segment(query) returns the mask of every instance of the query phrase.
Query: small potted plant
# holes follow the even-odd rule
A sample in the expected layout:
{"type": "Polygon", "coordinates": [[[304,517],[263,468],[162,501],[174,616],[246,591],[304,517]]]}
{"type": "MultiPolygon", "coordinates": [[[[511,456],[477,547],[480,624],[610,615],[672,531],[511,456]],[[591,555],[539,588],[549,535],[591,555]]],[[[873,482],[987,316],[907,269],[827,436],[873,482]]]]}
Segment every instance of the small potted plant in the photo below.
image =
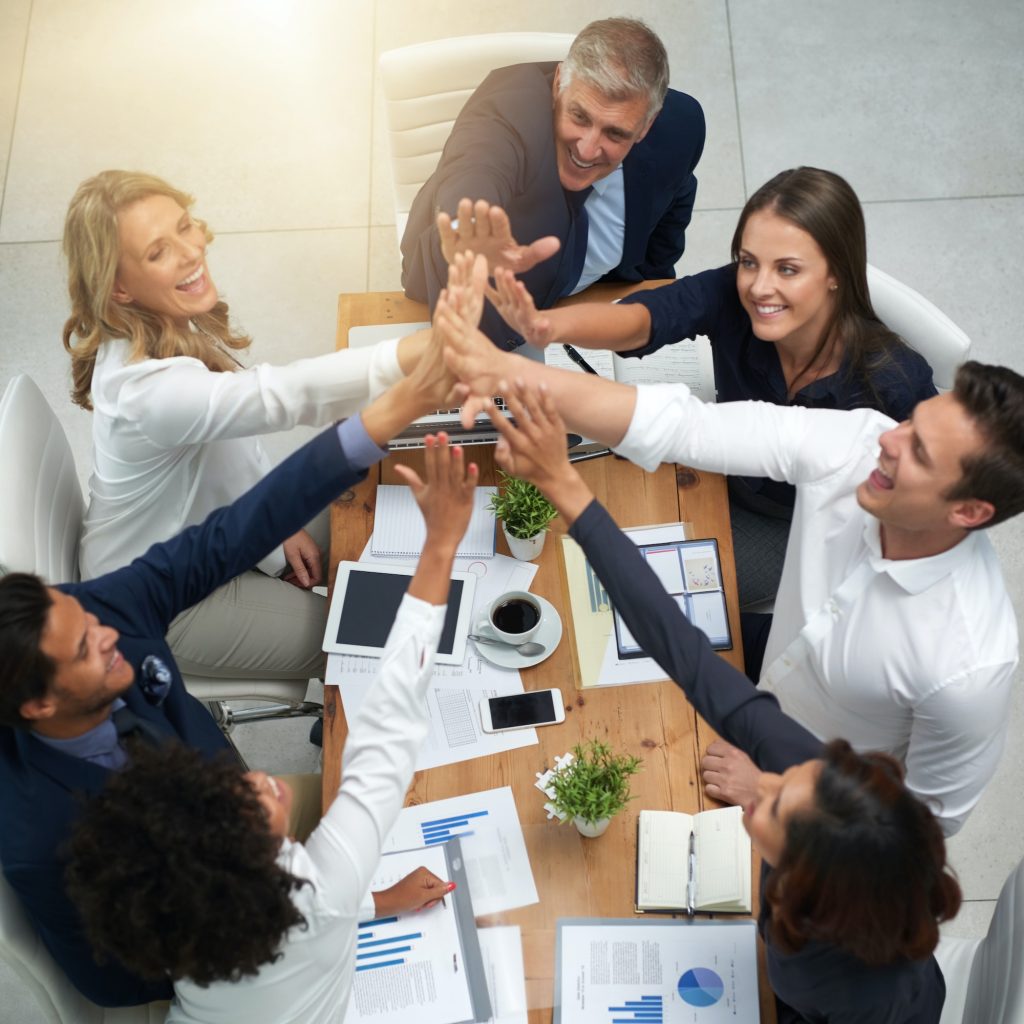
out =
{"type": "Polygon", "coordinates": [[[615,754],[608,745],[596,740],[591,740],[573,747],[573,760],[553,773],[551,780],[553,794],[551,802],[559,813],[573,820],[579,833],[586,837],[597,837],[605,831],[612,816],[622,809],[631,798],[629,778],[640,770],[642,762],[638,757],[615,754]]]}
{"type": "Polygon", "coordinates": [[[540,555],[551,520],[557,516],[555,508],[532,483],[501,472],[500,491],[491,497],[489,508],[501,519],[504,533],[512,555],[521,560],[534,560],[540,555]]]}

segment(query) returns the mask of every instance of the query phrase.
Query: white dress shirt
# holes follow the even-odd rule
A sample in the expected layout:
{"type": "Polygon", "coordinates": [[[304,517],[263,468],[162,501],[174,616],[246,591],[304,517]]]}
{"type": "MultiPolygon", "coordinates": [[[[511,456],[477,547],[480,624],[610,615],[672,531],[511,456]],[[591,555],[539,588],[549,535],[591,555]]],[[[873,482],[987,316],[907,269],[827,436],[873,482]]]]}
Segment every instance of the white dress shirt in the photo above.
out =
{"type": "MultiPolygon", "coordinates": [[[[342,351],[281,366],[259,365],[235,372],[212,372],[196,359],[184,356],[128,362],[129,342],[118,339],[105,342],[98,352],[92,380],[93,422],[93,469],[79,557],[82,577],[88,580],[129,563],[156,542],[167,540],[186,527],[203,521],[210,512],[235,500],[266,474],[271,465],[256,435],[288,429],[298,424],[323,425],[354,413],[400,378],[396,339],[373,347],[342,351]]],[[[265,572],[274,576],[286,566],[280,547],[258,565],[265,572]]]]}
{"type": "Polygon", "coordinates": [[[382,658],[379,676],[351,727],[344,751],[340,789],[333,803],[305,844],[285,840],[278,860],[283,868],[312,883],[292,892],[293,901],[306,920],[306,926],[290,929],[280,949],[281,958],[237,983],[219,982],[203,988],[187,980],[175,983],[175,996],[166,1024],[325,1024],[343,1021],[352,984],[358,923],[374,916],[370,882],[379,861],[382,842],[396,820],[413,775],[415,758],[428,729],[426,694],[446,609],[405,595],[382,658]]]}
{"type": "Polygon", "coordinates": [[[858,506],[855,490],[877,465],[879,435],[895,422],[873,410],[838,411],[785,408],[758,402],[706,404],[695,399],[683,384],[640,387],[635,413],[618,452],[650,470],[662,462],[676,462],[727,474],[768,477],[798,485],[794,516],[760,684],[775,693],[785,711],[823,740],[843,736],[858,750],[883,749],[906,762],[908,786],[933,807],[947,835],[958,831],[995,770],[1005,740],[1013,671],[1019,658],[1016,620],[993,548],[983,532],[973,532],[950,550],[928,558],[894,561],[882,556],[879,521],[858,506]]]}

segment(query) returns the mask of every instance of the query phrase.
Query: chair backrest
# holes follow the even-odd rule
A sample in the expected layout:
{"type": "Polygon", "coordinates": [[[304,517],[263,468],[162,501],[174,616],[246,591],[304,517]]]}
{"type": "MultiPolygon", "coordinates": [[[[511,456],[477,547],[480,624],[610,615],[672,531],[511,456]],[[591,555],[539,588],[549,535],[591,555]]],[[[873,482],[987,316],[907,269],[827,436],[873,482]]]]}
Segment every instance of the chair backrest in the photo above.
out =
{"type": "Polygon", "coordinates": [[[34,572],[53,583],[78,580],[78,550],[82,527],[84,504],[72,453],[63,429],[38,387],[27,375],[19,375],[10,382],[0,402],[0,479],[3,483],[3,513],[0,517],[0,574],[12,571],[34,572]]]}
{"type": "Polygon", "coordinates": [[[971,343],[967,335],[932,303],[913,289],[870,264],[867,269],[868,283],[872,304],[879,318],[927,361],[932,368],[935,385],[940,390],[950,390],[953,386],[956,368],[967,359],[971,343]]]}
{"type": "Polygon", "coordinates": [[[1002,889],[986,936],[979,945],[972,964],[963,1018],[963,1022],[987,1022],[991,1024],[1020,1024],[1024,1019],[1024,859],[1008,877],[1002,889]]]}
{"type": "Polygon", "coordinates": [[[1024,859],[1010,874],[1003,886],[986,937],[980,940],[943,937],[934,953],[945,978],[947,993],[940,1024],[1021,1024],[1024,1020],[1024,859]]]}
{"type": "Polygon", "coordinates": [[[454,122],[468,98],[491,70],[519,63],[563,60],[575,36],[569,34],[519,32],[457,37],[417,44],[381,53],[379,64],[385,99],[398,235],[401,240],[408,214],[416,194],[435,169],[454,122]]]}
{"type": "Polygon", "coordinates": [[[109,1009],[97,1006],[80,994],[53,961],[25,913],[17,896],[0,873],[0,958],[8,964],[18,979],[33,997],[42,1016],[50,1024],[159,1024],[165,1020],[169,1006],[168,1002],[157,1002],[138,1006],[109,1009]]]}

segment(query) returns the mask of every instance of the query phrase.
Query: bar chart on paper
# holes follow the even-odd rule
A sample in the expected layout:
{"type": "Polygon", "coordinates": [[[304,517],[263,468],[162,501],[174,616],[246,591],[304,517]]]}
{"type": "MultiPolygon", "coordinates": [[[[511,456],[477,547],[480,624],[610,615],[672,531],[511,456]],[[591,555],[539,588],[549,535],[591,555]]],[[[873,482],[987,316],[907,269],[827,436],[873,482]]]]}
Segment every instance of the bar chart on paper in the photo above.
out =
{"type": "Polygon", "coordinates": [[[359,924],[357,936],[356,971],[360,972],[403,964],[415,951],[415,943],[422,939],[422,932],[409,929],[408,924],[400,921],[398,917],[384,917],[359,924]]]}
{"type": "Polygon", "coordinates": [[[610,1024],[662,1024],[663,1018],[663,1000],[661,995],[640,995],[637,999],[624,999],[621,1005],[609,1007],[610,1024]]]}
{"type": "Polygon", "coordinates": [[[473,827],[475,823],[484,824],[490,813],[487,809],[474,809],[446,817],[422,821],[420,825],[424,845],[443,843],[456,836],[468,836],[473,835],[473,827]]]}

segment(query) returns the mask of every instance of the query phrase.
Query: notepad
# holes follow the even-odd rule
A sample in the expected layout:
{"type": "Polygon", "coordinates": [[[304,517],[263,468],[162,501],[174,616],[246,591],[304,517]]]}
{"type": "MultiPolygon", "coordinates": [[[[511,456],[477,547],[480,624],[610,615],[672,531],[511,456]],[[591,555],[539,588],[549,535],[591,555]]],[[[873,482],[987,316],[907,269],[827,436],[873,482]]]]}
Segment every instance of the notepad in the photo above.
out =
{"type": "Polygon", "coordinates": [[[638,820],[636,908],[638,912],[662,911],[675,912],[687,909],[687,888],[689,879],[688,847],[691,830],[695,837],[695,907],[697,911],[747,913],[751,912],[751,843],[742,823],[742,810],[738,807],[728,807],[690,815],[680,812],[642,810],[638,820]]]}
{"type": "MultiPolygon", "coordinates": [[[[376,557],[393,557],[418,558],[425,542],[426,532],[424,520],[410,488],[402,485],[380,485],[377,489],[375,520],[371,543],[372,554],[376,557]]],[[[457,557],[491,558],[495,553],[496,518],[488,508],[491,496],[497,493],[497,487],[477,487],[474,493],[474,507],[470,522],[456,553],[457,557]]]]}

